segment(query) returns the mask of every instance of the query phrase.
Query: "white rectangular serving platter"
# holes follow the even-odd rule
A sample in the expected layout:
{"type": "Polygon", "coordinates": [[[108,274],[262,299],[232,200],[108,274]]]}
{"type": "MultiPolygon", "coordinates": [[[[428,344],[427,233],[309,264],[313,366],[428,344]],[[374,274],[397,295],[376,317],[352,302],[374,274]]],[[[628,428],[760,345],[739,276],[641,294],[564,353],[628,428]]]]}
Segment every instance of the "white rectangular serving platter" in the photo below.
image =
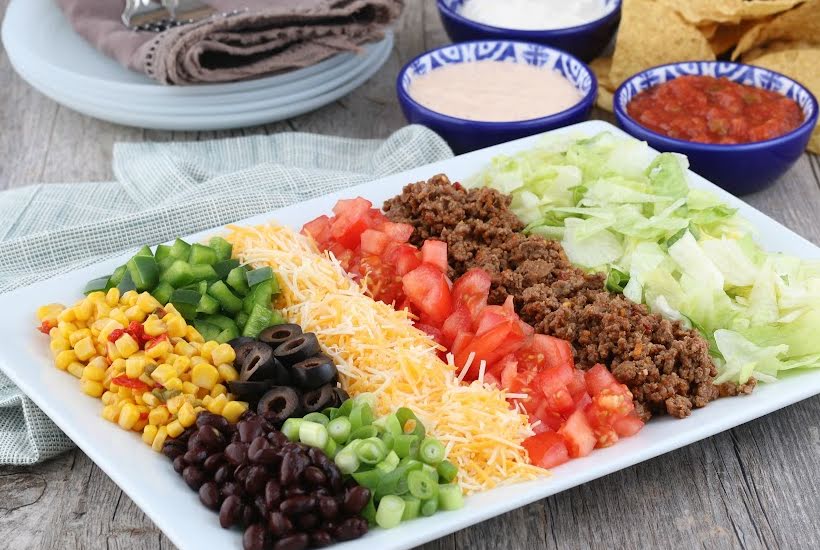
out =
{"type": "MultiPolygon", "coordinates": [[[[216,514],[200,504],[197,494],[186,486],[163,455],[154,452],[136,435],[100,418],[101,402],[81,393],[76,379],[53,366],[47,338],[34,329],[37,323],[33,312],[39,305],[52,302],[75,303],[87,281],[109,272],[128,259],[126,255],[47,280],[0,296],[0,332],[4,338],[0,351],[0,367],[171,539],[180,550],[241,549],[241,531],[220,529],[216,514]]],[[[364,538],[333,546],[340,549],[409,548],[705,438],[820,393],[820,371],[787,378],[775,384],[759,386],[753,395],[719,400],[683,419],[656,418],[635,436],[554,469],[550,478],[504,487],[469,497],[461,510],[406,522],[391,530],[374,529],[364,538]]],[[[337,199],[364,196],[377,205],[400,192],[403,185],[445,172],[454,182],[466,178],[498,154],[510,154],[534,146],[541,136],[533,136],[424,166],[292,206],[236,222],[240,224],[255,224],[273,220],[298,228],[312,218],[329,212],[337,199]]],[[[819,248],[713,184],[690,172],[690,185],[713,190],[755,225],[764,248],[807,258],[820,258],[819,248]]],[[[552,132],[585,136],[604,131],[627,135],[603,121],[590,121],[552,132]]],[[[217,229],[188,236],[188,240],[200,240],[217,229]]]]}

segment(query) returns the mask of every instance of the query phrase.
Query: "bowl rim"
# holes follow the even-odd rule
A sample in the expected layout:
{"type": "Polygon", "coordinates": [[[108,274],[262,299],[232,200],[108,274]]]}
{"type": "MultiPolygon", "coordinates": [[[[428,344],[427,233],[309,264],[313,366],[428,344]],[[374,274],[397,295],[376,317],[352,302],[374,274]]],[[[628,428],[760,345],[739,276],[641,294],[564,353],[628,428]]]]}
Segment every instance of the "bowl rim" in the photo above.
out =
{"type": "Polygon", "coordinates": [[[504,27],[499,27],[479,22],[463,16],[443,3],[444,0],[437,0],[436,3],[439,11],[460,22],[476,28],[484,32],[499,33],[513,33],[520,34],[523,39],[530,38],[542,37],[546,35],[559,36],[579,33],[592,30],[612,17],[620,15],[622,7],[623,0],[614,0],[614,7],[603,15],[595,20],[570,27],[565,27],[554,29],[519,29],[504,27]]]}
{"type": "MultiPolygon", "coordinates": [[[[500,39],[484,39],[447,44],[426,51],[410,59],[400,70],[396,78],[396,88],[400,100],[410,104],[426,116],[439,122],[451,124],[467,124],[490,130],[503,130],[513,125],[517,128],[535,128],[573,115],[593,106],[597,95],[598,84],[596,76],[588,65],[575,56],[563,50],[537,43],[520,40],[500,39]],[[463,45],[474,44],[500,43],[500,42],[517,44],[545,49],[568,57],[577,62],[590,77],[591,83],[589,91],[585,93],[577,103],[559,112],[541,117],[523,120],[501,121],[485,121],[465,119],[441,113],[425,106],[414,99],[405,88],[402,82],[405,75],[416,62],[423,57],[444,49],[463,45]]],[[[580,93],[581,91],[571,81],[570,82],[580,93]]]]}
{"type": "MultiPolygon", "coordinates": [[[[817,123],[820,115],[820,104],[814,94],[801,82],[782,73],[763,67],[751,64],[714,60],[690,60],[657,65],[638,72],[625,79],[617,88],[613,95],[613,110],[616,117],[621,123],[626,122],[636,126],[649,137],[657,142],[673,148],[692,148],[707,152],[725,152],[730,151],[737,152],[752,151],[778,145],[791,140],[807,130],[811,130],[817,123]],[[697,142],[670,137],[648,128],[629,115],[626,108],[621,106],[619,99],[624,93],[628,83],[655,70],[670,67],[677,67],[693,63],[704,65],[730,65],[736,68],[750,67],[784,79],[806,92],[813,107],[813,114],[805,118],[803,122],[795,128],[779,136],[759,141],[731,144],[720,144],[697,142]]],[[[669,80],[684,76],[688,75],[679,75],[669,80]]]]}

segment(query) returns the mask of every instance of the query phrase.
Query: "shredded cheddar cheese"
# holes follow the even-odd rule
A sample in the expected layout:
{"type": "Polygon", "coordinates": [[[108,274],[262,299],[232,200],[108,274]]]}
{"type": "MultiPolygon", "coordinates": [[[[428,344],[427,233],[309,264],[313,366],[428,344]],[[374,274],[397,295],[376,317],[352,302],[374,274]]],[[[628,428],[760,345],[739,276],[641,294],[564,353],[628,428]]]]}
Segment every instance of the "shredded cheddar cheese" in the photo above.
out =
{"type": "Polygon", "coordinates": [[[425,424],[429,432],[442,441],[450,458],[459,468],[459,481],[467,494],[504,484],[526,480],[545,475],[546,471],[531,465],[521,442],[533,433],[525,415],[509,407],[504,391],[478,381],[467,385],[459,384],[453,364],[439,360],[437,345],[424,333],[414,327],[408,313],[368,297],[358,285],[348,277],[333,256],[319,253],[311,240],[287,227],[271,224],[252,227],[231,226],[227,240],[232,243],[234,252],[242,261],[255,267],[270,266],[277,272],[282,290],[277,305],[289,320],[316,334],[324,349],[337,363],[343,387],[353,395],[367,392],[375,394],[378,414],[388,414],[403,406],[411,408],[425,424]]]}

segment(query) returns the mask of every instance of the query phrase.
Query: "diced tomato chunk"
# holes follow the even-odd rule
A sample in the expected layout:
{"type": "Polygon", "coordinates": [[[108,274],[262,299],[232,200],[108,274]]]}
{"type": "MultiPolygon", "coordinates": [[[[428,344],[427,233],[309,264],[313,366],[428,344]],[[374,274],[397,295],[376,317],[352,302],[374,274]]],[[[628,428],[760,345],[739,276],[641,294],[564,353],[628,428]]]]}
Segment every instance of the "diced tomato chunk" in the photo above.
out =
{"type": "Polygon", "coordinates": [[[547,431],[530,437],[524,440],[522,444],[527,450],[531,463],[542,468],[552,468],[569,461],[569,453],[565,443],[561,436],[551,431],[547,431]]]}
{"type": "Polygon", "coordinates": [[[442,241],[428,239],[423,244],[421,248],[422,258],[422,262],[436,266],[441,271],[446,274],[448,268],[447,255],[447,245],[442,241]]]}
{"type": "Polygon", "coordinates": [[[470,342],[474,335],[472,332],[461,332],[456,335],[450,348],[450,352],[455,356],[459,354],[470,342]]]}
{"type": "Polygon", "coordinates": [[[452,305],[448,282],[445,275],[434,267],[428,264],[422,264],[402,277],[403,291],[416,308],[427,315],[436,326],[441,325],[450,314],[452,310],[452,305]]]}
{"type": "Polygon", "coordinates": [[[321,247],[330,239],[330,218],[326,215],[322,215],[303,225],[303,233],[310,235],[321,247]]]}
{"type": "Polygon", "coordinates": [[[434,326],[427,324],[419,323],[415,323],[415,327],[429,335],[433,340],[442,345],[442,332],[434,326]]]}
{"type": "Polygon", "coordinates": [[[401,248],[398,252],[396,260],[396,272],[402,276],[414,270],[422,264],[421,260],[417,251],[407,244],[407,247],[401,248]]]}
{"type": "Polygon", "coordinates": [[[476,318],[481,309],[486,305],[491,285],[491,279],[489,273],[480,268],[474,268],[469,270],[456,280],[452,289],[453,302],[456,304],[463,304],[469,309],[473,318],[476,318]]]}
{"type": "Polygon", "coordinates": [[[603,389],[608,388],[614,385],[618,385],[617,381],[608,369],[603,364],[597,364],[585,372],[585,378],[587,387],[589,392],[593,397],[602,391],[603,389]]]}
{"type": "Polygon", "coordinates": [[[365,216],[372,207],[372,203],[368,200],[361,197],[357,197],[352,199],[340,199],[334,206],[332,210],[336,216],[349,216],[355,218],[365,216]]]}
{"type": "Polygon", "coordinates": [[[380,255],[385,249],[389,242],[388,236],[383,232],[373,229],[367,229],[361,233],[361,250],[363,254],[380,255]]]}
{"type": "Polygon", "coordinates": [[[471,331],[472,326],[470,314],[467,308],[463,305],[457,305],[450,316],[444,322],[441,329],[444,341],[443,342],[446,346],[451,347],[456,337],[459,333],[471,331]]]}
{"type": "Polygon", "coordinates": [[[572,372],[572,379],[567,385],[568,390],[573,397],[573,400],[577,402],[583,395],[588,395],[586,387],[584,372],[579,369],[574,369],[572,372]]]}
{"type": "Polygon", "coordinates": [[[414,230],[413,226],[408,224],[385,221],[382,226],[382,231],[393,241],[401,243],[406,243],[410,238],[414,230]]]}
{"type": "Polygon", "coordinates": [[[644,424],[636,415],[627,415],[629,416],[622,417],[616,420],[613,425],[615,432],[621,437],[628,437],[634,435],[643,428],[644,424]]]}
{"type": "Polygon", "coordinates": [[[584,414],[583,411],[577,410],[570,415],[562,427],[558,431],[566,443],[570,458],[574,458],[586,456],[592,451],[595,446],[597,439],[584,414]]]}

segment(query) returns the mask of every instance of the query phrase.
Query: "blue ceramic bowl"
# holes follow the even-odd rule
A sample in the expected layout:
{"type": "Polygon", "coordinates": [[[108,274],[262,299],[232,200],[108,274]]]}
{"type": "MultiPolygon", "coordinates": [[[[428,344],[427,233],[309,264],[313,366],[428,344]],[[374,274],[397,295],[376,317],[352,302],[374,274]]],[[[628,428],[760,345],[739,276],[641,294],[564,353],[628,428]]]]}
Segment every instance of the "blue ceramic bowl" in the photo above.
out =
{"type": "Polygon", "coordinates": [[[716,61],[694,61],[669,64],[648,69],[629,78],[614,93],[614,110],[618,123],[625,131],[660,151],[678,152],[687,155],[692,170],[736,195],[762,190],[772,184],[795,163],[804,151],[818,120],[818,102],[809,90],[796,81],[784,75],[764,68],[736,63],[716,61]],[[627,106],[634,96],[643,91],[683,75],[702,75],[727,78],[732,81],[776,92],[795,100],[804,113],[804,122],[797,128],[777,138],[744,144],[707,144],[671,138],[648,129],[627,114],[627,106]]]}
{"type": "Polygon", "coordinates": [[[597,56],[609,43],[619,23],[621,12],[621,0],[603,0],[606,8],[605,16],[588,23],[568,28],[544,30],[530,30],[510,29],[488,25],[463,17],[459,12],[464,0],[437,0],[437,5],[443,25],[449,37],[455,42],[459,42],[486,39],[507,39],[533,42],[553,47],[568,52],[585,61],[589,61],[597,56]]]}
{"type": "Polygon", "coordinates": [[[570,54],[538,44],[503,40],[488,40],[454,44],[431,50],[415,58],[402,68],[397,77],[397,94],[402,111],[409,122],[425,125],[443,137],[457,153],[470,151],[584,121],[588,118],[596,97],[597,81],[591,70],[582,62],[570,54]],[[544,117],[520,121],[500,122],[486,122],[462,119],[435,112],[415,101],[408,92],[411,82],[417,77],[444,65],[479,61],[490,60],[512,63],[525,63],[546,70],[556,71],[570,81],[582,93],[582,98],[576,105],[558,113],[544,117]]]}

